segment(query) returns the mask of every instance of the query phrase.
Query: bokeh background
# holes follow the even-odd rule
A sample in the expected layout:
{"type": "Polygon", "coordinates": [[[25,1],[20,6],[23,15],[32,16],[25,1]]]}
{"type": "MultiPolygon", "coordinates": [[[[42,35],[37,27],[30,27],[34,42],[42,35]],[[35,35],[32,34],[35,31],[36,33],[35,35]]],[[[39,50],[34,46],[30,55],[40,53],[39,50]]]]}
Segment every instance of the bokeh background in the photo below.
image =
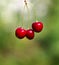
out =
{"type": "Polygon", "coordinates": [[[29,0],[28,3],[29,11],[29,15],[28,12],[26,9],[24,11],[23,4],[24,6],[23,2],[24,4],[23,0],[0,0],[0,65],[59,65],[59,0],[29,0]],[[32,40],[28,40],[27,38],[21,39],[23,40],[16,38],[15,33],[15,29],[18,27],[22,26],[23,23],[23,27],[27,29],[28,27],[31,28],[31,24],[37,20],[40,21],[42,21],[44,25],[43,31],[42,29],[42,32],[38,33],[35,33],[35,38],[32,40]]]}

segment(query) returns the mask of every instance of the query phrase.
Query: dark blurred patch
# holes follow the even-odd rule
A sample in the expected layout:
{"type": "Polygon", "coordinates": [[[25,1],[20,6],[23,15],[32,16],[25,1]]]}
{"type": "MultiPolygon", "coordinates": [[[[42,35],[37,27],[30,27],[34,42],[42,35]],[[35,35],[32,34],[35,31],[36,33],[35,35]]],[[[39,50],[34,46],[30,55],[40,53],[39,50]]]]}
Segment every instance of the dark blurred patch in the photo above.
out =
{"type": "Polygon", "coordinates": [[[48,50],[50,47],[52,43],[53,45],[53,41],[54,43],[56,39],[54,35],[54,32],[51,31],[50,33],[46,35],[43,39],[39,39],[38,42],[39,45],[46,50],[48,50]],[[40,45],[39,43],[40,41],[40,45]]]}
{"type": "Polygon", "coordinates": [[[59,65],[59,56],[52,56],[51,59],[51,65],[59,65]]]}

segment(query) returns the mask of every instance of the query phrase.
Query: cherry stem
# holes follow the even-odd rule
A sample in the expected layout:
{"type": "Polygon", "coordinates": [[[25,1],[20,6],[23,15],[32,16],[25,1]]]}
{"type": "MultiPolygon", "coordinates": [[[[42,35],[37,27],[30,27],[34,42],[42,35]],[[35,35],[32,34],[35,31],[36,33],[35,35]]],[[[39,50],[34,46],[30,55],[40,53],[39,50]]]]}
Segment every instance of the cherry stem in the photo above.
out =
{"type": "MultiPolygon", "coordinates": [[[[24,12],[22,15],[23,20],[22,18],[22,26],[24,26],[24,14],[23,16],[24,12]]],[[[24,0],[25,4],[27,5],[27,4],[26,0],[24,0]]],[[[24,9],[25,11],[25,7],[24,5],[24,9]]]]}
{"type": "Polygon", "coordinates": [[[24,0],[25,4],[25,5],[24,9],[26,6],[28,13],[28,21],[30,17],[30,14],[29,9],[27,4],[28,4],[26,0],[24,0]]]}
{"type": "Polygon", "coordinates": [[[22,26],[23,28],[24,21],[24,17],[22,13],[22,19],[23,17],[22,22],[22,26]]]}
{"type": "Polygon", "coordinates": [[[36,17],[34,17],[37,22],[36,11],[35,6],[34,8],[34,16],[36,17]]]}

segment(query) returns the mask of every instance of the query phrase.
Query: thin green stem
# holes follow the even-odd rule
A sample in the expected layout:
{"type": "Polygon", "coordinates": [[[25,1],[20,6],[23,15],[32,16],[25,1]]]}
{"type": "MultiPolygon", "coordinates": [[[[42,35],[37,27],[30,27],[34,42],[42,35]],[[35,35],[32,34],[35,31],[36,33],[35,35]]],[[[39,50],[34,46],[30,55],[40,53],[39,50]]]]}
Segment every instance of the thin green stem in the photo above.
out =
{"type": "Polygon", "coordinates": [[[37,22],[36,10],[34,6],[34,17],[37,22]]]}
{"type": "MultiPolygon", "coordinates": [[[[22,26],[24,26],[24,12],[22,15],[23,20],[22,18],[22,26]]],[[[25,5],[23,9],[25,10],[25,5]]]]}
{"type": "MultiPolygon", "coordinates": [[[[28,6],[26,4],[26,6],[28,13],[28,21],[30,18],[30,14],[28,6]]],[[[28,26],[29,26],[29,25],[28,24],[28,26]]]]}

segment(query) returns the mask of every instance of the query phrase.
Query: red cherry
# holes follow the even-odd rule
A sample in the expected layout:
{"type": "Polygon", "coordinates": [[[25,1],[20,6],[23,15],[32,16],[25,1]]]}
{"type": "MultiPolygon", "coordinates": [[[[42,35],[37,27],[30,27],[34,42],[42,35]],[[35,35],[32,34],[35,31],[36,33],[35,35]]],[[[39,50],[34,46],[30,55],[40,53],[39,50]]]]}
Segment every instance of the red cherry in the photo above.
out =
{"type": "Polygon", "coordinates": [[[16,29],[15,33],[16,37],[18,37],[20,39],[24,38],[26,35],[26,30],[25,30],[21,27],[20,27],[16,29]]]}
{"type": "Polygon", "coordinates": [[[26,37],[31,40],[32,39],[34,38],[34,31],[32,29],[28,29],[26,33],[26,37]]]}
{"type": "Polygon", "coordinates": [[[41,32],[43,28],[43,23],[41,22],[34,22],[32,25],[33,30],[36,32],[41,32]]]}

